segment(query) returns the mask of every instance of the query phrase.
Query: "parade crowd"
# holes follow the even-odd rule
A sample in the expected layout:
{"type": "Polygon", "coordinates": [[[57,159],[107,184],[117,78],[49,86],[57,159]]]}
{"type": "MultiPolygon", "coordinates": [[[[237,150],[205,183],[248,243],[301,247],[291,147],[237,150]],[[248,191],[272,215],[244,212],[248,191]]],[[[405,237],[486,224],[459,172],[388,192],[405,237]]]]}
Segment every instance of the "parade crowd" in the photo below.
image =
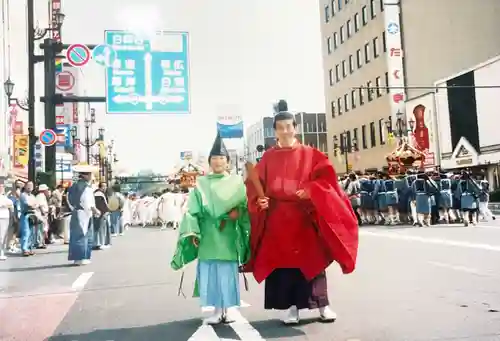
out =
{"type": "Polygon", "coordinates": [[[364,174],[358,175],[351,173],[343,179],[339,179],[340,184],[350,199],[351,204],[356,213],[359,225],[380,224],[390,225],[403,224],[412,224],[419,227],[433,225],[441,223],[463,223],[466,227],[470,224],[475,225],[481,220],[487,221],[496,219],[488,207],[490,187],[488,181],[475,179],[469,172],[465,171],[458,173],[445,173],[437,172],[419,173],[415,171],[408,171],[405,175],[393,176],[383,172],[375,174],[364,174]]]}
{"type": "MultiPolygon", "coordinates": [[[[17,180],[11,189],[6,188],[4,183],[0,184],[0,260],[7,260],[7,254],[15,254],[25,256],[33,256],[37,249],[45,249],[52,244],[70,244],[70,225],[72,212],[76,209],[69,203],[69,189],[59,185],[52,189],[43,184],[36,186],[31,182],[24,183],[17,180]]],[[[155,193],[150,196],[144,195],[139,198],[135,193],[120,193],[120,187],[116,185],[109,189],[106,183],[102,182],[92,189],[96,211],[92,218],[92,250],[103,250],[111,247],[113,237],[122,236],[129,226],[134,225],[144,227],[150,225],[159,226],[163,228],[177,228],[182,216],[182,207],[185,202],[186,194],[178,190],[166,190],[161,193],[155,193]]],[[[82,260],[82,265],[89,262],[82,260]]]]}

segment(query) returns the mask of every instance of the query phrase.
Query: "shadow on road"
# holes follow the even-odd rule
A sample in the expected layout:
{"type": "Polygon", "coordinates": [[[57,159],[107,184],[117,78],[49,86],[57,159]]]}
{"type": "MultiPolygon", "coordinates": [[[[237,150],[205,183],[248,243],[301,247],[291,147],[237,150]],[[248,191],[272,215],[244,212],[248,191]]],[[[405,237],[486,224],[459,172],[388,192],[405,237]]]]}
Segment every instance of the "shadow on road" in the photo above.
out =
{"type": "Polygon", "coordinates": [[[96,330],[85,334],[62,335],[55,335],[43,341],[149,341],[176,340],[180,341],[189,339],[200,326],[200,319],[189,319],[191,320],[177,321],[156,325],[127,328],[96,330]]]}
{"type": "MultiPolygon", "coordinates": [[[[43,341],[162,341],[166,340],[179,341],[188,340],[196,331],[200,325],[200,318],[181,321],[175,321],[167,323],[155,325],[139,327],[114,329],[96,330],[88,333],[65,335],[55,335],[43,341]]],[[[284,326],[282,322],[278,320],[252,321],[252,326],[258,331],[264,339],[275,339],[302,336],[306,333],[290,326],[284,326]]],[[[219,337],[229,339],[238,339],[237,335],[229,325],[220,325],[214,327],[219,337]]],[[[317,319],[304,320],[301,325],[317,322],[317,319]]]]}
{"type": "Polygon", "coordinates": [[[0,272],[24,272],[31,271],[48,270],[60,268],[66,268],[75,267],[75,265],[70,263],[68,264],[61,264],[49,265],[30,267],[14,268],[4,269],[0,269],[0,272]]]}

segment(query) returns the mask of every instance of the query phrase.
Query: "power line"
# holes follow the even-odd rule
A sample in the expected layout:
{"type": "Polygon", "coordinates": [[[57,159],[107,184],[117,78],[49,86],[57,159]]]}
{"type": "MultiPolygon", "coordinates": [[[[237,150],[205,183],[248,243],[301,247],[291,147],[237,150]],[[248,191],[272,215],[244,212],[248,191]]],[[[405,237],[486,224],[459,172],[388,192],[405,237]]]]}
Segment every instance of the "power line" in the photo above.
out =
{"type": "Polygon", "coordinates": [[[407,90],[405,89],[414,90],[428,90],[451,89],[473,89],[471,88],[478,89],[500,89],[500,85],[453,85],[451,86],[394,86],[374,86],[366,87],[368,86],[351,87],[351,89],[366,89],[371,90],[386,89],[390,89],[407,90]]]}

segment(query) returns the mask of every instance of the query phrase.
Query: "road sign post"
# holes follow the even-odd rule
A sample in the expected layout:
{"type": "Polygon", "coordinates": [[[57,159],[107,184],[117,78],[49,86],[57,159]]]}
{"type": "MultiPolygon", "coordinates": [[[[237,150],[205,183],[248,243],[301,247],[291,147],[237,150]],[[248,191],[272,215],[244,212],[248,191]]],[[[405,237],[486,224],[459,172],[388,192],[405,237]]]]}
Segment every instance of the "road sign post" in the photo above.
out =
{"type": "MultiPolygon", "coordinates": [[[[149,39],[145,39],[139,35],[126,31],[105,31],[105,42],[111,49],[108,54],[114,59],[112,67],[108,67],[106,71],[106,93],[107,113],[112,114],[190,114],[189,73],[189,36],[187,32],[158,32],[149,39]]],[[[105,57],[94,56],[95,57],[106,61],[105,57]]]]}
{"type": "Polygon", "coordinates": [[[86,65],[90,61],[91,57],[91,52],[89,48],[85,45],[81,44],[74,44],[69,46],[66,53],[66,57],[69,64],[75,67],[81,67],[86,65]]]}
{"type": "Polygon", "coordinates": [[[45,146],[52,146],[56,144],[58,139],[57,135],[53,130],[49,129],[46,129],[40,134],[39,139],[40,143],[45,146]]]}

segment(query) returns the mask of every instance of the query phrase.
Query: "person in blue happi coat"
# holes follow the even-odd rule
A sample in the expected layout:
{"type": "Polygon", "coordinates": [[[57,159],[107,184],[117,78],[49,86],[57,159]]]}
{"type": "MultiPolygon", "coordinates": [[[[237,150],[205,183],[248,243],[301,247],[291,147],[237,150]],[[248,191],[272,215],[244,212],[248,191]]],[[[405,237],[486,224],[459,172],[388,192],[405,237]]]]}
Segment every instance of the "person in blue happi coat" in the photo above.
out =
{"type": "Polygon", "coordinates": [[[443,175],[440,180],[440,196],[439,205],[440,215],[444,220],[444,222],[448,224],[448,223],[456,221],[456,217],[453,211],[453,201],[452,184],[452,180],[449,175],[443,175]]]}
{"type": "Polygon", "coordinates": [[[399,197],[398,192],[396,187],[396,183],[394,179],[388,175],[385,175],[384,185],[386,190],[386,206],[387,204],[386,223],[388,225],[393,225],[399,223],[399,216],[398,211],[399,197]]]}
{"type": "Polygon", "coordinates": [[[433,180],[430,178],[428,174],[417,174],[417,179],[413,182],[412,187],[414,193],[415,201],[415,205],[417,216],[417,220],[416,225],[421,227],[424,226],[430,226],[430,221],[432,209],[433,201],[432,199],[434,194],[437,190],[437,187],[433,180]]]}
{"type": "Polygon", "coordinates": [[[373,198],[376,204],[376,210],[379,212],[376,212],[376,223],[381,224],[387,221],[387,212],[388,210],[385,183],[385,177],[383,173],[379,173],[378,176],[374,182],[374,187],[373,198]]]}
{"type": "Polygon", "coordinates": [[[468,226],[470,223],[474,226],[477,225],[478,218],[479,204],[479,198],[481,191],[481,189],[477,183],[473,179],[468,171],[462,171],[459,185],[457,188],[457,194],[460,198],[461,209],[463,217],[464,226],[468,226]]]}

